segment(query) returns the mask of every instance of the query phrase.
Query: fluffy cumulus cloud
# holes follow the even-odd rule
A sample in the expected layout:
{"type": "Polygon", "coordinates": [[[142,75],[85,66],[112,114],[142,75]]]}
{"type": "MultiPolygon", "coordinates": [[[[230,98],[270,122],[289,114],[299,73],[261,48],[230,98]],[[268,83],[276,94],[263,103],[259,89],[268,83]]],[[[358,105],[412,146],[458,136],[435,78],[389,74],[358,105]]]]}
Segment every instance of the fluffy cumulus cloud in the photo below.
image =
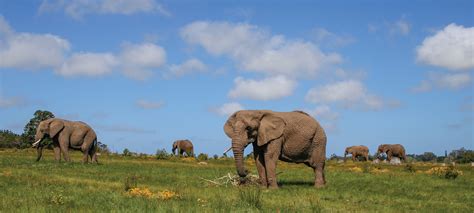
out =
{"type": "Polygon", "coordinates": [[[61,67],[56,70],[56,74],[57,73],[63,76],[69,77],[74,76],[99,76],[108,74],[112,72],[114,67],[118,65],[118,62],[114,55],[110,53],[75,53],[62,64],[61,67]]]}
{"type": "Polygon", "coordinates": [[[245,79],[241,77],[237,77],[234,81],[235,85],[234,87],[228,94],[229,97],[235,99],[245,99],[260,100],[264,101],[280,99],[281,98],[286,97],[292,94],[297,85],[296,81],[280,75],[280,76],[269,77],[261,80],[245,79]]]}
{"type": "Polygon", "coordinates": [[[396,107],[400,104],[396,101],[392,101],[388,102],[377,96],[369,93],[364,84],[357,80],[346,80],[310,89],[306,95],[305,99],[309,102],[314,103],[320,104],[339,103],[345,107],[352,108],[360,108],[366,110],[378,110],[384,107],[396,107]]]}
{"type": "Polygon", "coordinates": [[[207,66],[204,63],[197,59],[193,58],[188,60],[181,64],[177,65],[171,65],[169,68],[169,73],[170,75],[179,77],[193,73],[200,72],[204,72],[207,70],[207,66]]]}
{"type": "Polygon", "coordinates": [[[284,75],[292,77],[303,77],[314,76],[325,66],[342,62],[341,56],[334,53],[323,53],[317,46],[310,42],[299,40],[289,40],[281,35],[272,35],[268,32],[256,26],[243,23],[215,22],[198,21],[187,25],[181,29],[180,34],[188,43],[201,46],[208,52],[213,55],[219,56],[223,55],[228,57],[235,61],[239,68],[249,71],[264,73],[270,75],[284,75]]]}
{"type": "Polygon", "coordinates": [[[211,108],[211,111],[219,115],[224,116],[228,116],[232,114],[237,111],[242,110],[245,108],[240,104],[236,102],[229,102],[231,103],[226,103],[219,107],[213,108],[211,108]]]}
{"type": "Polygon", "coordinates": [[[466,87],[470,85],[472,81],[471,77],[469,73],[455,73],[453,74],[449,73],[445,74],[435,73],[431,72],[429,75],[427,80],[423,80],[420,84],[412,89],[413,92],[426,92],[431,91],[434,87],[438,88],[454,90],[461,89],[466,87]]]}
{"type": "Polygon", "coordinates": [[[144,100],[138,100],[136,103],[137,106],[144,109],[158,109],[163,107],[164,105],[164,103],[162,102],[156,102],[144,100]]]}
{"type": "Polygon", "coordinates": [[[62,0],[44,0],[38,9],[40,13],[63,10],[68,15],[76,19],[80,19],[84,16],[88,14],[116,14],[129,15],[137,13],[158,13],[165,16],[169,16],[172,14],[164,8],[161,4],[154,0],[70,0],[66,1],[62,0]]]}
{"type": "Polygon", "coordinates": [[[55,67],[60,65],[64,59],[65,53],[69,50],[70,46],[68,41],[58,36],[47,34],[18,33],[13,30],[2,16],[0,16],[0,59],[0,68],[7,68],[28,69],[32,70],[55,67]]]}
{"type": "Polygon", "coordinates": [[[434,66],[445,68],[449,70],[466,70],[474,68],[474,27],[466,27],[452,23],[433,35],[425,38],[421,45],[417,47],[416,51],[417,55],[417,59],[419,62],[434,66]]]}
{"type": "MultiPolygon", "coordinates": [[[[70,45],[67,40],[55,35],[48,34],[18,33],[13,30],[2,16],[0,16],[0,59],[0,68],[8,68],[29,70],[46,69],[54,70],[58,74],[66,77],[81,76],[87,76],[92,77],[106,75],[111,73],[115,70],[121,70],[127,77],[138,80],[145,80],[151,77],[154,69],[161,67],[166,63],[166,51],[162,47],[152,43],[130,44],[123,45],[121,53],[117,54],[113,53],[75,52],[70,52],[70,45]]],[[[186,65],[190,67],[197,64],[191,60],[191,65],[186,65]]]]}
{"type": "Polygon", "coordinates": [[[161,47],[152,43],[144,43],[140,44],[127,44],[123,45],[122,51],[120,57],[122,64],[123,73],[127,76],[133,79],[140,80],[145,80],[152,76],[153,73],[152,70],[160,67],[166,63],[166,54],[165,49],[161,47]]]}

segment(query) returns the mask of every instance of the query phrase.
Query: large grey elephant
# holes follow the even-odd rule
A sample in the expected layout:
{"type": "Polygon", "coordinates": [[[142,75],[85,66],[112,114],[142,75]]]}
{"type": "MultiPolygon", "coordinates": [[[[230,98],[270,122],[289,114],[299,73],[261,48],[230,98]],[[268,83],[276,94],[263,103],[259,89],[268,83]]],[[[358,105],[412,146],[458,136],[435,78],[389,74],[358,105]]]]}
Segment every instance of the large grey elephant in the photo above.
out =
{"type": "Polygon", "coordinates": [[[351,154],[352,156],[352,160],[355,161],[360,156],[364,157],[367,162],[369,159],[368,154],[369,156],[369,151],[368,147],[367,147],[363,145],[358,145],[360,146],[352,146],[348,147],[345,149],[344,160],[346,160],[346,155],[351,154]]]}
{"type": "Polygon", "coordinates": [[[402,160],[406,160],[406,155],[405,148],[400,144],[380,144],[377,150],[376,157],[377,157],[382,153],[386,153],[388,162],[389,160],[390,162],[393,156],[401,158],[399,159],[402,160]]]}
{"type": "Polygon", "coordinates": [[[182,156],[185,152],[187,156],[190,157],[194,156],[193,144],[192,143],[190,140],[184,139],[186,140],[176,140],[173,144],[172,152],[174,155],[176,150],[178,151],[177,154],[178,156],[182,156]]]}
{"type": "Polygon", "coordinates": [[[41,159],[43,147],[41,142],[47,135],[53,140],[53,148],[56,161],[60,161],[61,152],[65,161],[70,161],[69,153],[68,152],[69,148],[82,151],[83,153],[83,162],[87,163],[89,157],[98,164],[97,155],[97,137],[95,131],[90,126],[83,122],[79,121],[70,121],[56,118],[52,118],[40,122],[37,128],[35,139],[36,142],[33,143],[33,147],[38,146],[38,151],[37,162],[41,159]]]}
{"type": "Polygon", "coordinates": [[[244,148],[252,142],[255,161],[261,184],[266,187],[278,188],[276,177],[276,165],[278,160],[297,163],[304,163],[315,170],[315,187],[320,187],[324,186],[326,182],[324,174],[326,147],[326,136],[325,132],[318,122],[306,113],[301,111],[285,112],[276,112],[268,110],[242,110],[236,112],[230,116],[224,126],[224,130],[227,136],[232,139],[232,147],[238,174],[241,178],[247,176],[248,172],[244,167],[243,156],[244,148]]]}

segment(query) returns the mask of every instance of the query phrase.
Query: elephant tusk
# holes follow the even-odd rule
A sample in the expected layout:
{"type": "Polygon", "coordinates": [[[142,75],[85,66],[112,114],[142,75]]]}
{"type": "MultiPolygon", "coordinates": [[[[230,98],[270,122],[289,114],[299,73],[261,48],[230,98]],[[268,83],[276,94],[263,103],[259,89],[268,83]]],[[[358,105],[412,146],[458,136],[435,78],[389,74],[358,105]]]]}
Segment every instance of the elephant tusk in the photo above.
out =
{"type": "Polygon", "coordinates": [[[31,147],[34,147],[40,143],[41,141],[41,139],[40,139],[31,145],[33,146],[31,147]]]}
{"type": "Polygon", "coordinates": [[[231,150],[232,148],[233,147],[229,147],[228,149],[223,152],[223,154],[225,154],[231,150]]]}

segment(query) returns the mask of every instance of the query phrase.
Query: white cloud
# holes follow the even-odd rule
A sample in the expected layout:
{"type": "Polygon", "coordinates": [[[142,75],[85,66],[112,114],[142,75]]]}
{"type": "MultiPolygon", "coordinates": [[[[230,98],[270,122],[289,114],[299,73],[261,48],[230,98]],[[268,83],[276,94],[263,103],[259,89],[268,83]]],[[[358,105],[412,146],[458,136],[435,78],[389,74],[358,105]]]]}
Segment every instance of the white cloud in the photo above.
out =
{"type": "Polygon", "coordinates": [[[163,107],[164,105],[164,103],[162,102],[156,102],[144,100],[138,100],[136,104],[139,107],[145,109],[158,109],[163,107]]]}
{"type": "Polygon", "coordinates": [[[150,43],[144,43],[140,44],[125,44],[122,49],[120,57],[122,64],[123,73],[127,76],[133,79],[140,80],[145,80],[149,78],[153,75],[152,69],[162,67],[166,62],[166,54],[165,50],[161,47],[157,45],[150,43]]]}
{"type": "Polygon", "coordinates": [[[328,54],[323,53],[317,46],[310,42],[298,40],[289,40],[281,35],[271,35],[266,31],[256,26],[242,23],[214,22],[197,21],[187,25],[181,29],[181,35],[188,43],[202,46],[207,51],[213,55],[219,56],[224,55],[229,57],[236,62],[241,69],[273,75],[281,74],[292,77],[302,77],[315,76],[322,67],[342,62],[340,55],[334,53],[328,54]]]}
{"type": "Polygon", "coordinates": [[[314,103],[340,103],[344,106],[350,108],[359,108],[369,110],[378,110],[384,107],[397,107],[400,105],[398,101],[392,101],[388,102],[379,97],[369,93],[363,83],[357,80],[347,80],[329,84],[319,87],[310,89],[306,95],[305,99],[309,102],[314,103]]]}
{"type": "Polygon", "coordinates": [[[450,74],[452,73],[442,74],[430,72],[427,80],[423,80],[420,84],[412,89],[413,92],[427,92],[431,91],[434,87],[448,89],[452,90],[456,90],[464,88],[470,85],[472,81],[471,77],[469,73],[458,73],[450,74]]]}
{"type": "Polygon", "coordinates": [[[410,32],[411,27],[409,23],[405,20],[403,19],[401,19],[394,23],[394,25],[392,27],[391,31],[392,35],[394,33],[398,33],[402,35],[408,35],[410,32]]]}
{"type": "Polygon", "coordinates": [[[292,94],[295,88],[297,83],[293,80],[290,79],[283,76],[277,76],[273,77],[269,77],[262,80],[245,79],[241,77],[237,77],[234,81],[235,85],[233,89],[227,94],[231,98],[238,99],[236,98],[244,99],[261,100],[265,101],[279,99],[288,96],[292,94]]]}
{"type": "Polygon", "coordinates": [[[228,116],[232,114],[237,111],[242,110],[245,108],[240,104],[236,102],[229,102],[231,103],[226,103],[219,107],[213,108],[212,107],[211,111],[219,115],[224,116],[228,116]]]}
{"type": "Polygon", "coordinates": [[[114,67],[119,64],[114,55],[109,53],[75,53],[69,58],[64,62],[60,68],[56,70],[56,73],[67,77],[76,76],[99,76],[108,74],[112,72],[114,67]]]}
{"type": "Polygon", "coordinates": [[[207,70],[207,66],[199,60],[194,58],[192,59],[190,59],[181,64],[177,65],[171,65],[169,69],[170,70],[170,74],[175,76],[179,77],[196,72],[204,72],[207,70]]]}
{"type": "Polygon", "coordinates": [[[0,108],[8,108],[21,106],[25,105],[25,101],[21,98],[17,97],[14,97],[8,98],[0,96],[0,108]]]}
{"type": "Polygon", "coordinates": [[[69,49],[69,42],[61,37],[49,34],[17,33],[12,30],[5,19],[0,15],[0,59],[0,67],[8,68],[29,69],[34,70],[36,69],[58,67],[62,62],[65,54],[69,49]]]}
{"type": "Polygon", "coordinates": [[[465,70],[474,68],[474,27],[466,28],[463,26],[452,23],[436,33],[435,35],[425,38],[421,45],[417,47],[416,51],[417,53],[417,60],[422,63],[445,68],[451,70],[465,70]]]}
{"type": "Polygon", "coordinates": [[[330,107],[326,105],[321,105],[312,110],[308,110],[307,112],[312,116],[319,120],[320,119],[325,120],[334,121],[338,120],[339,116],[340,115],[336,112],[332,111],[330,107]]]}
{"type": "Polygon", "coordinates": [[[52,11],[64,10],[65,13],[75,19],[80,19],[84,16],[88,14],[114,14],[129,15],[137,13],[158,13],[165,16],[171,16],[171,13],[165,9],[162,5],[158,3],[154,0],[70,0],[66,1],[62,0],[44,0],[39,8],[39,12],[42,13],[52,11]]]}
{"type": "Polygon", "coordinates": [[[340,47],[348,45],[355,42],[355,38],[354,38],[350,36],[346,36],[338,35],[323,28],[317,28],[313,30],[313,33],[317,42],[321,45],[325,45],[335,47],[340,47]]]}

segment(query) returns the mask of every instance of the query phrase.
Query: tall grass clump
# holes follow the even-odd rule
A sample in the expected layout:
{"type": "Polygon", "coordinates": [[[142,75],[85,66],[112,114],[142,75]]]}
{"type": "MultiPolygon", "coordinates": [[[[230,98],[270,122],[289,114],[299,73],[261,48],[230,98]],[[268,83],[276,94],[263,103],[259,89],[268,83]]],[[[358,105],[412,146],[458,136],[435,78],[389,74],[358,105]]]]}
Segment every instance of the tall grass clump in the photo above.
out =
{"type": "Polygon", "coordinates": [[[241,205],[258,209],[262,209],[262,193],[260,188],[258,187],[251,187],[253,188],[248,188],[240,189],[239,192],[239,196],[241,204],[241,205]]]}

